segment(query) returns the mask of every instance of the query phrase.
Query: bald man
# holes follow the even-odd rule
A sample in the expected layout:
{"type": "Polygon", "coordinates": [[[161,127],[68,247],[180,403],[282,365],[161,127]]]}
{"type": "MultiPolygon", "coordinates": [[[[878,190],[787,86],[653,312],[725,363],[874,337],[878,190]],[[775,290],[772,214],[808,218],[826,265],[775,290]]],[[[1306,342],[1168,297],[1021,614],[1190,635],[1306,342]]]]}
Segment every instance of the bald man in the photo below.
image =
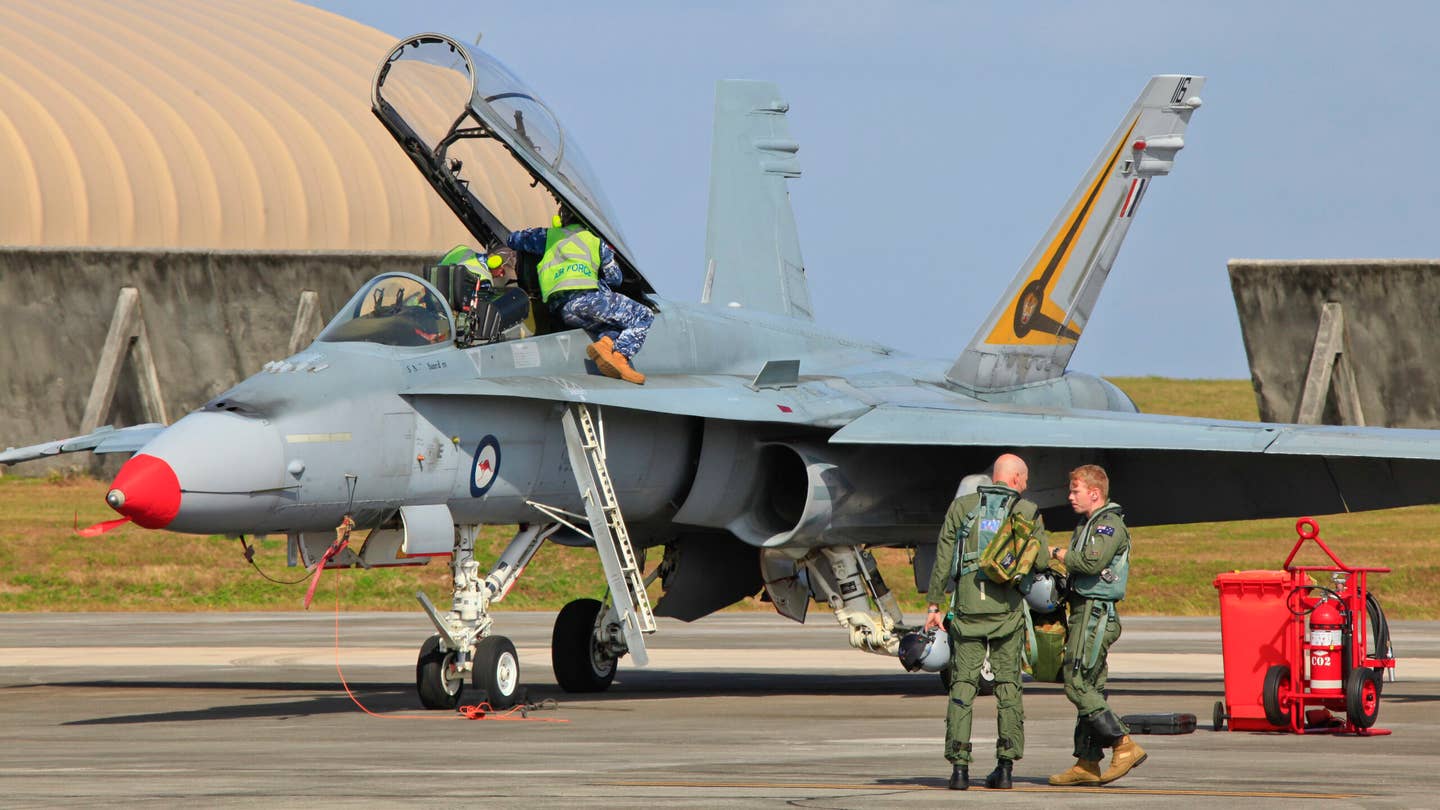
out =
{"type": "Polygon", "coordinates": [[[970,741],[974,700],[978,690],[981,667],[988,651],[995,682],[998,715],[997,766],[985,779],[986,788],[1011,789],[1013,760],[1022,759],[1024,744],[1021,666],[1025,631],[1022,593],[1013,586],[994,583],[973,564],[1006,515],[1017,513],[1035,520],[1043,551],[1034,570],[1047,568],[1043,524],[1037,505],[1020,497],[1028,485],[1028,467],[1020,457],[1006,453],[995,460],[992,483],[952,501],[937,540],[937,553],[928,592],[930,597],[925,629],[946,629],[951,640],[951,670],[954,674],[947,708],[945,757],[952,765],[949,789],[967,790],[972,751],[970,741]],[[955,595],[947,599],[946,592],[953,587],[955,595]]]}

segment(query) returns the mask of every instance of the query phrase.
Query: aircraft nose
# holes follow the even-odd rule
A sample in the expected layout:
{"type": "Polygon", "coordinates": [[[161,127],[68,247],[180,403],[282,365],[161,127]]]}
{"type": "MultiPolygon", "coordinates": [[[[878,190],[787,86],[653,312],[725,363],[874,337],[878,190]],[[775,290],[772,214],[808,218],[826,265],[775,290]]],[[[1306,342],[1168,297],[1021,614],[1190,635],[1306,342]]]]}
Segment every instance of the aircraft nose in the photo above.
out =
{"type": "Polygon", "coordinates": [[[254,533],[272,530],[276,522],[275,510],[283,504],[282,492],[288,492],[295,478],[287,479],[281,434],[267,420],[204,410],[190,413],[154,438],[122,468],[106,498],[111,506],[143,527],[195,534],[254,533]]]}
{"type": "Polygon", "coordinates": [[[179,481],[173,469],[165,460],[142,453],[134,456],[122,466],[106,496],[106,502],[113,509],[142,527],[159,530],[170,524],[179,511],[181,499],[179,481]]]}

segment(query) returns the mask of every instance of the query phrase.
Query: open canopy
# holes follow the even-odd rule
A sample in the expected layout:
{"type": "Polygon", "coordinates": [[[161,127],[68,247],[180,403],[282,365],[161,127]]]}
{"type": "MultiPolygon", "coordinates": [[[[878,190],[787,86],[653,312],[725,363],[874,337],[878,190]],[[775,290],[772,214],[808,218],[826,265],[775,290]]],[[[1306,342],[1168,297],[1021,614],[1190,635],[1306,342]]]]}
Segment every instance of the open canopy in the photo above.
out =
{"type": "Polygon", "coordinates": [[[481,49],[438,34],[422,34],[400,41],[377,69],[372,95],[373,110],[431,183],[476,237],[488,245],[497,245],[511,230],[548,225],[561,200],[593,231],[613,247],[631,293],[653,293],[653,289],[640,274],[616,218],[580,148],[552,110],[502,63],[481,49]]]}

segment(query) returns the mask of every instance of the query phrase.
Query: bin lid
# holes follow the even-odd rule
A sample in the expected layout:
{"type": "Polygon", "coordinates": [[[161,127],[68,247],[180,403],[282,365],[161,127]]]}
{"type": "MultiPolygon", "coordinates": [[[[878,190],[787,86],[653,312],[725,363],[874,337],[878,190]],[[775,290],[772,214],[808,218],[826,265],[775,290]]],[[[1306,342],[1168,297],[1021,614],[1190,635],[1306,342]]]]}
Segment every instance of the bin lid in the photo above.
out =
{"type": "Polygon", "coordinates": [[[1218,589],[1226,585],[1247,583],[1252,584],[1284,583],[1289,581],[1290,573],[1282,570],[1241,570],[1217,573],[1212,585],[1218,589]]]}

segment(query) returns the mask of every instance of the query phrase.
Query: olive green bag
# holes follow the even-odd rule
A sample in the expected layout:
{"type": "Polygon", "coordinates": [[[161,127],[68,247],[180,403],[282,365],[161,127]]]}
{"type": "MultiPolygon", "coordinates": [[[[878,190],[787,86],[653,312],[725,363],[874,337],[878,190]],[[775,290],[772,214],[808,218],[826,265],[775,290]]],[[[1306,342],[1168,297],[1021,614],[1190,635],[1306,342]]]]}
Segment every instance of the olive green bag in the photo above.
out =
{"type": "Polygon", "coordinates": [[[1040,551],[1040,544],[1036,536],[1037,522],[1017,512],[1012,512],[1004,521],[998,530],[981,552],[977,566],[991,581],[1001,584],[1014,584],[1023,576],[1031,571],[1040,551]]]}

